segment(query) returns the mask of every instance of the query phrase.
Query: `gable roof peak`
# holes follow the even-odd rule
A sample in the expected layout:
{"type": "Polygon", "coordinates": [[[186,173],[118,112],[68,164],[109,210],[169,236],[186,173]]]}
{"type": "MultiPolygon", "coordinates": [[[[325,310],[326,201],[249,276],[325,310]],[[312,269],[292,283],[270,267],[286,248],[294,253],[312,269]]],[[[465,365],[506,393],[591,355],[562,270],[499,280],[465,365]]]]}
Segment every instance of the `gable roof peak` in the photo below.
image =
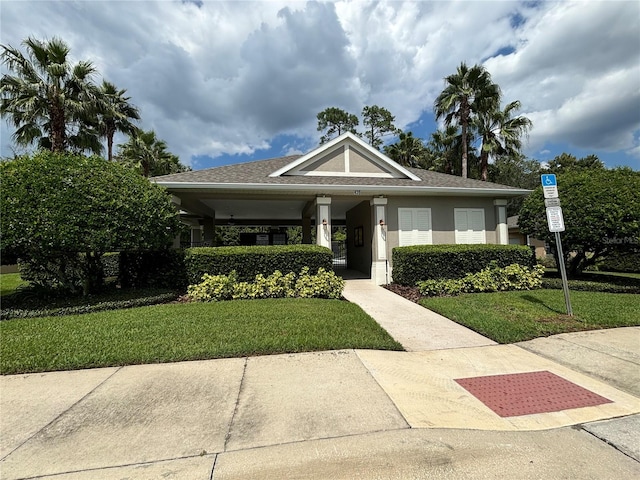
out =
{"type": "Polygon", "coordinates": [[[271,173],[268,177],[295,176],[309,175],[314,176],[338,176],[369,177],[382,176],[392,178],[403,178],[421,182],[421,178],[388,157],[351,132],[346,132],[311,151],[281,168],[271,173]],[[319,170],[313,170],[314,163],[327,158],[342,149],[344,153],[344,169],[339,171],[319,170]],[[353,150],[358,153],[358,158],[364,158],[366,162],[374,166],[379,172],[363,170],[359,171],[350,169],[348,150],[353,150]]]}

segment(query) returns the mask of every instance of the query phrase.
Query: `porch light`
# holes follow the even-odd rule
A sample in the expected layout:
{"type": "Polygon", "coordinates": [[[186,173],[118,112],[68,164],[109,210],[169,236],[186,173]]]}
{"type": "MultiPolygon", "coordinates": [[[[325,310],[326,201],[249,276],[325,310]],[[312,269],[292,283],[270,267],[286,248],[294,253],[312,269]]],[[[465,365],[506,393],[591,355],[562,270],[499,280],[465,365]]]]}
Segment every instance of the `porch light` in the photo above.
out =
{"type": "Polygon", "coordinates": [[[383,219],[380,219],[379,224],[381,227],[382,228],[384,229],[385,225],[386,225],[383,219]]]}
{"type": "Polygon", "coordinates": [[[229,219],[228,221],[228,225],[231,226],[235,225],[235,222],[233,214],[231,214],[229,219]]]}
{"type": "Polygon", "coordinates": [[[322,225],[325,227],[327,227],[328,224],[326,219],[323,219],[322,221],[322,225]]]}

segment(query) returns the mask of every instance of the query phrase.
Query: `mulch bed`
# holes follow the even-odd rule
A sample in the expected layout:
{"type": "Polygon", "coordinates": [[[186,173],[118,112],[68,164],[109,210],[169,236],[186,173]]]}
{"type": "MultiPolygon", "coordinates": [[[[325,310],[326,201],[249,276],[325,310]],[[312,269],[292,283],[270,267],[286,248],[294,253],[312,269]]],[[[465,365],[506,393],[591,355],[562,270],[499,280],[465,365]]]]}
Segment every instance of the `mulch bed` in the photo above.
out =
{"type": "Polygon", "coordinates": [[[384,288],[413,302],[417,304],[422,297],[420,293],[418,288],[416,287],[401,285],[392,283],[392,284],[383,285],[384,288]]]}

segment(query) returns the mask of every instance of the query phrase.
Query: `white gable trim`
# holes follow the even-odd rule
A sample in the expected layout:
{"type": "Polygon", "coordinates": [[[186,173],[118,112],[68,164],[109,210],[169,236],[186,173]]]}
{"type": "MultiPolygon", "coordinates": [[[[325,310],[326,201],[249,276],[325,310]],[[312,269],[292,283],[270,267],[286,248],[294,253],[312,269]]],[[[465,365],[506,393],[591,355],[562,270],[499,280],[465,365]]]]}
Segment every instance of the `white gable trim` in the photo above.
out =
{"type": "MultiPolygon", "coordinates": [[[[386,178],[408,178],[415,181],[421,181],[421,179],[374,148],[352,133],[347,132],[319,147],[289,164],[270,174],[269,177],[277,177],[285,175],[318,175],[318,172],[302,172],[301,169],[308,163],[312,163],[315,159],[323,154],[336,150],[344,145],[345,147],[346,166],[349,166],[348,154],[350,145],[354,145],[363,150],[370,155],[372,160],[380,166],[387,170],[394,172],[383,176],[386,178]]],[[[344,176],[378,177],[382,174],[369,174],[344,172],[344,176]]],[[[324,176],[340,176],[329,172],[321,174],[324,176]]]]}

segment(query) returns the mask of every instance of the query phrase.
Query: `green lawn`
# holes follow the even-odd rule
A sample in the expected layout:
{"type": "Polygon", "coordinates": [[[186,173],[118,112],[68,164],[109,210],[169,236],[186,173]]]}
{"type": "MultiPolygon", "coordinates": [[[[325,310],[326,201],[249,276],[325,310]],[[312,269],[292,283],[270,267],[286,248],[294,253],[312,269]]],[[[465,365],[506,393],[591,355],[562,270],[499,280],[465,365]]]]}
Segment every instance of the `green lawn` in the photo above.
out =
{"type": "Polygon", "coordinates": [[[0,374],[77,369],[108,366],[248,356],[254,355],[353,348],[402,350],[401,345],[393,340],[380,326],[356,305],[341,300],[295,299],[270,299],[208,303],[170,304],[78,315],[0,321],[0,374]]]}
{"type": "Polygon", "coordinates": [[[19,273],[6,273],[4,274],[0,274],[0,296],[4,296],[9,295],[15,292],[18,287],[27,285],[29,283],[22,280],[19,273]]]}
{"type": "Polygon", "coordinates": [[[472,329],[500,343],[509,343],[527,340],[538,337],[573,331],[640,325],[640,294],[615,294],[596,292],[572,291],[570,295],[574,317],[566,316],[565,300],[562,290],[535,290],[528,291],[470,294],[452,297],[426,298],[420,301],[421,305],[472,329]]]}

